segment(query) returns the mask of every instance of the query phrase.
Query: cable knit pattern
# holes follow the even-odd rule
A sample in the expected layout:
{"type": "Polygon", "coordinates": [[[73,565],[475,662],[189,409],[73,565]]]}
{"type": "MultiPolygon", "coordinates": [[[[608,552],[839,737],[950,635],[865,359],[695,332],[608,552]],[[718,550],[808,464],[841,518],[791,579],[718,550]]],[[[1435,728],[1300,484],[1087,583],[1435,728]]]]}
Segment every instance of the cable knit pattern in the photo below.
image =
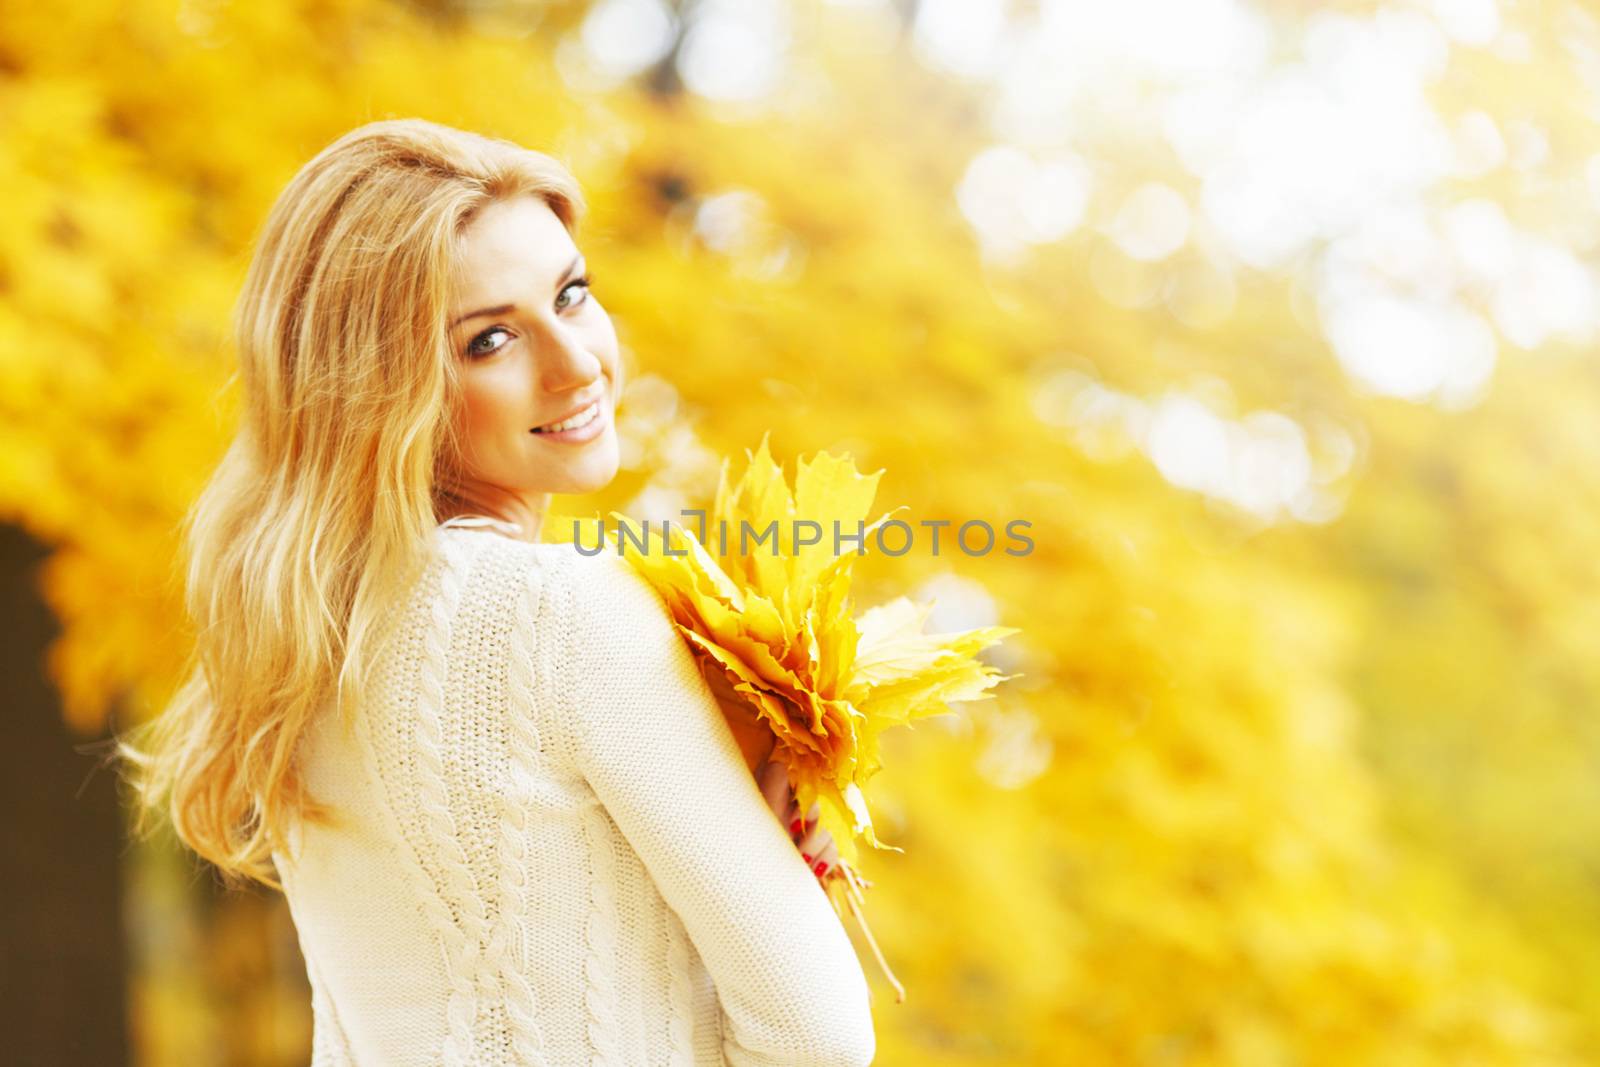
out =
{"type": "Polygon", "coordinates": [[[442,720],[447,643],[460,589],[460,576],[456,565],[444,567],[440,593],[432,602],[419,674],[416,713],[418,736],[414,752],[418,766],[416,797],[432,844],[442,854],[435,868],[443,894],[442,899],[431,895],[426,900],[440,926],[443,954],[450,991],[445,1011],[449,1031],[440,1057],[447,1067],[467,1064],[473,1045],[472,1028],[476,1013],[477,960],[487,923],[447,801],[443,760],[444,734],[442,720]],[[451,922],[437,914],[441,901],[451,913],[451,922]]]}
{"type": "Polygon", "coordinates": [[[568,1067],[673,1067],[867,1064],[875,1050],[868,986],[850,940],[786,832],[766,805],[690,652],[649,584],[613,554],[585,557],[570,545],[526,544],[492,521],[455,519],[436,530],[437,557],[395,605],[396,632],[378,658],[371,693],[347,723],[327,708],[309,727],[300,757],[308,786],[340,816],[335,826],[306,825],[291,833],[288,852],[274,855],[297,929],[312,991],[313,1067],[568,1067]]]}
{"type": "Polygon", "coordinates": [[[588,1031],[596,1067],[624,1067],[615,1043],[617,1025],[613,1002],[616,992],[616,979],[612,969],[617,951],[616,904],[611,891],[617,877],[611,842],[612,834],[603,811],[596,807],[586,809],[584,817],[591,867],[589,914],[586,928],[585,1001],[588,1012],[588,1031]]]}
{"type": "MultiPolygon", "coordinates": [[[[549,1064],[532,985],[528,978],[528,935],[524,919],[533,905],[527,871],[528,812],[517,799],[528,795],[537,774],[536,756],[542,745],[532,715],[511,715],[510,719],[508,765],[511,776],[510,787],[503,796],[500,883],[500,927],[512,943],[494,954],[494,963],[505,985],[511,1040],[517,1063],[537,1067],[549,1064]]],[[[510,640],[508,650],[511,688],[542,702],[541,678],[535,669],[530,641],[510,640]]],[[[533,620],[538,617],[543,581],[526,582],[516,600],[517,631],[531,634],[533,620]]]]}

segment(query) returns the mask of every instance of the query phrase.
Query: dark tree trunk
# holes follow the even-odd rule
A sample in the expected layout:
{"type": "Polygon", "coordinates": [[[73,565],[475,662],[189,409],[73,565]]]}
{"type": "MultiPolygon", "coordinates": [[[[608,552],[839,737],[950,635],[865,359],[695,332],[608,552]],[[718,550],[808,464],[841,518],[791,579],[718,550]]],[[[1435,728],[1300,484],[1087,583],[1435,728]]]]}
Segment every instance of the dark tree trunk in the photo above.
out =
{"type": "Polygon", "coordinates": [[[16,526],[0,525],[0,626],[4,632],[0,680],[6,691],[0,722],[0,914],[0,1059],[14,1064],[119,1065],[129,1061],[120,871],[123,830],[113,772],[82,749],[95,739],[76,736],[65,726],[57,693],[43,674],[44,650],[57,632],[56,622],[36,592],[36,569],[48,551],[16,526]]]}

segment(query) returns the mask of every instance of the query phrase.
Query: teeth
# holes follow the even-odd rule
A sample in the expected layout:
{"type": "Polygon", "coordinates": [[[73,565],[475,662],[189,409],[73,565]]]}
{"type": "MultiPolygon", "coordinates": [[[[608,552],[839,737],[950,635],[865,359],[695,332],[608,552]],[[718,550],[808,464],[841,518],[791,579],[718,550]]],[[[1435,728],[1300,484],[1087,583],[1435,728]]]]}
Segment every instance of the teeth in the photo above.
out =
{"type": "Polygon", "coordinates": [[[583,426],[599,415],[598,401],[566,420],[539,428],[534,432],[549,433],[558,432],[583,426]]]}

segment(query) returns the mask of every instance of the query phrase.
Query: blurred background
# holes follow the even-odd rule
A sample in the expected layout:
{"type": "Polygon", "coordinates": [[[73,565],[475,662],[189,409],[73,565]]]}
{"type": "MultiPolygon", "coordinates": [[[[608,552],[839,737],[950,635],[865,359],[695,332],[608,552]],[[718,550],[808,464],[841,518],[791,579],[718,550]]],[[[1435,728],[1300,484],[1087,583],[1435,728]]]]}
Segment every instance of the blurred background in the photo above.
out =
{"type": "Polygon", "coordinates": [[[0,6],[0,563],[10,698],[0,750],[0,1029],[17,1064],[305,1065],[310,1003],[293,926],[279,895],[230,892],[168,837],[136,845],[94,743],[156,711],[175,686],[186,640],[176,528],[236,422],[228,318],[265,211],[294,170],[339,133],[370,119],[414,115],[513,139],[565,161],[591,200],[579,241],[621,337],[631,379],[619,419],[626,467],[606,496],[561,503],[665,518],[707,499],[722,456],[741,458],[768,429],[780,461],[827,448],[884,472],[873,514],[903,504],[912,520],[1031,522],[1032,554],[868,556],[857,572],[863,607],[901,591],[938,601],[930,629],[1020,625],[993,659],[1019,676],[985,700],[891,736],[870,796],[888,852],[865,856],[871,926],[909,996],[898,1006],[868,960],[882,1065],[1562,1065],[1600,1062],[1600,272],[1600,23],[1587,3],[1558,0],[1053,0],[681,0],[509,3],[480,0],[76,0],[0,6]]]}

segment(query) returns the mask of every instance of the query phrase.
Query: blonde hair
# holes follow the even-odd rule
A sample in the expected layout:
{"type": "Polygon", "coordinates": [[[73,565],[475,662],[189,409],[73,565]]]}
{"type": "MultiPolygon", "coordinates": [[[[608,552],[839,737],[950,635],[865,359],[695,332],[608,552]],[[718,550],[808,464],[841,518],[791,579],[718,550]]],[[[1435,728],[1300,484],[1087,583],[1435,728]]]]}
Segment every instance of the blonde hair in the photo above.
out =
{"type": "Polygon", "coordinates": [[[312,716],[331,695],[345,723],[369,682],[371,659],[386,635],[387,597],[426,565],[460,467],[458,368],[447,338],[451,275],[464,225],[494,200],[527,194],[542,196],[570,233],[587,210],[576,182],[559,161],[521,146],[417,119],[377,121],[350,131],[323,149],[295,175],[269,211],[233,317],[244,411],[238,433],[185,519],[186,607],[197,634],[183,683],[160,714],[117,741],[113,756],[124,758],[137,812],[136,834],[146,834],[163,803],[179,840],[217,867],[230,886],[254,880],[281,890],[271,858],[295,820],[333,821],[334,812],[311,797],[297,768],[296,747],[312,716]]]}

